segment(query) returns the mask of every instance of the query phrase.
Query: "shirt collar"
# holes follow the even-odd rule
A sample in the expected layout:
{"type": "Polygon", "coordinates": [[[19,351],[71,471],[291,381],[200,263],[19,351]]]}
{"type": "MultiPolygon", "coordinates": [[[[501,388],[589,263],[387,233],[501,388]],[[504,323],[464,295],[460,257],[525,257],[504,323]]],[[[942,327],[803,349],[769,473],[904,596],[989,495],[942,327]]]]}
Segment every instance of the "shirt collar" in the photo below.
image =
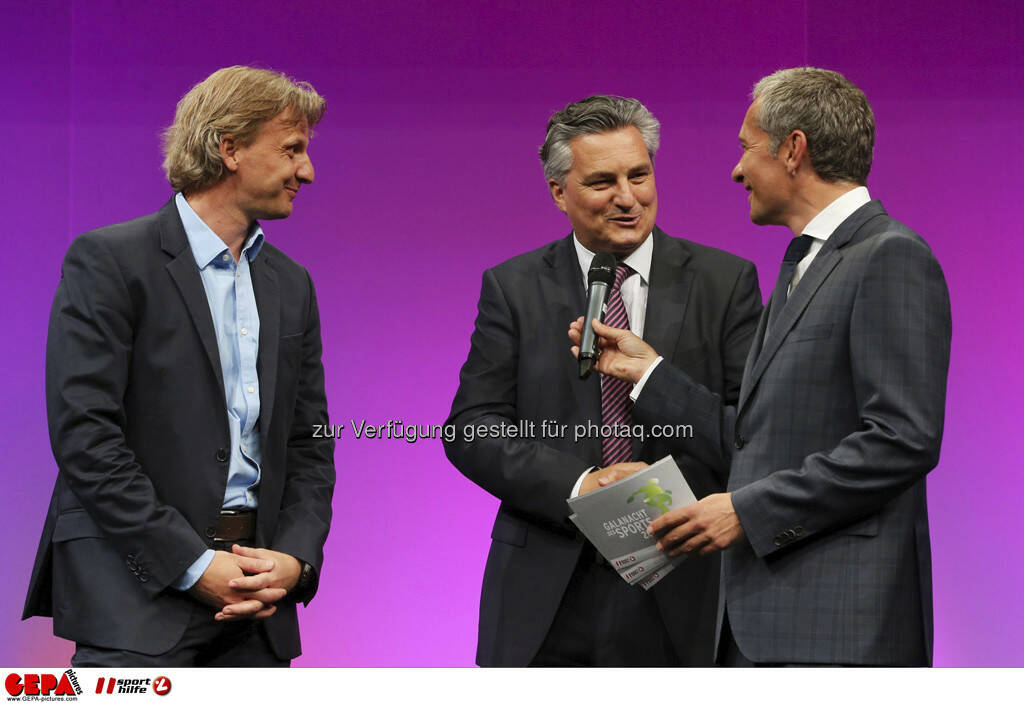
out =
{"type": "Polygon", "coordinates": [[[868,190],[865,186],[859,186],[838,197],[822,210],[804,227],[802,234],[807,235],[825,242],[839,226],[844,221],[858,209],[870,201],[870,196],[868,190]]]}
{"type": "MultiPolygon", "coordinates": [[[[627,265],[640,276],[643,282],[649,284],[649,280],[653,251],[653,236],[649,233],[642,244],[621,262],[627,265]]],[[[574,231],[572,239],[583,275],[584,284],[586,288],[590,265],[595,254],[581,244],[574,231]]]]}
{"type": "MultiPolygon", "coordinates": [[[[175,195],[175,203],[194,257],[201,270],[227,252],[228,248],[220,237],[216,235],[189,205],[183,194],[180,192],[175,195]]],[[[261,250],[265,237],[258,223],[254,222],[242,250],[251,262],[261,250]]]]}

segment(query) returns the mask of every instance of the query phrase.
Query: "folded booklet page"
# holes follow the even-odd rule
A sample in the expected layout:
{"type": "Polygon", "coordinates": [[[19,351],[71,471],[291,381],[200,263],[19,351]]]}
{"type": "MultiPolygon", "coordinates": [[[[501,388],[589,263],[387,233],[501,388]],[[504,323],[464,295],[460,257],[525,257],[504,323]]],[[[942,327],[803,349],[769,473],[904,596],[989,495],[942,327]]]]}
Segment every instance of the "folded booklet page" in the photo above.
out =
{"type": "Polygon", "coordinates": [[[656,539],[646,533],[650,522],[666,512],[696,502],[696,498],[672,457],[668,456],[629,477],[568,500],[572,513],[569,518],[627,583],[641,585],[646,591],[671,571],[686,556],[668,557],[656,548],[656,539]]]}

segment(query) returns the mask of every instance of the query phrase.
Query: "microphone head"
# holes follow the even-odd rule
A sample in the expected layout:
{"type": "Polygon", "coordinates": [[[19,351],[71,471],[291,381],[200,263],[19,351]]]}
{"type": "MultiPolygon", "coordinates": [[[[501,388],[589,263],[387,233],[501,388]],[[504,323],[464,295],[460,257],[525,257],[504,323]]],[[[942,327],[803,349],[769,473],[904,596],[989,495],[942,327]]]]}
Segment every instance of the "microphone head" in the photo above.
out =
{"type": "Polygon", "coordinates": [[[606,252],[602,252],[595,255],[590,266],[588,274],[588,285],[592,285],[596,282],[604,283],[610,287],[615,279],[615,270],[617,265],[617,261],[614,255],[606,252]]]}

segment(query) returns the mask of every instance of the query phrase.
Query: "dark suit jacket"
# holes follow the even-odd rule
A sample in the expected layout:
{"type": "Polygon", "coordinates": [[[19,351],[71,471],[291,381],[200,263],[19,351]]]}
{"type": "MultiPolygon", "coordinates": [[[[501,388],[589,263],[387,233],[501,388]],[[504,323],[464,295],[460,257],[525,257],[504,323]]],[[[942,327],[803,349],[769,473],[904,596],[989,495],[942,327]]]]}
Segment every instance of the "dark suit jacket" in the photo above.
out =
{"type": "MultiPolygon", "coordinates": [[[[601,464],[600,438],[574,442],[573,425],[600,421],[600,382],[597,374],[581,382],[576,361],[568,350],[567,325],[585,310],[585,287],[571,236],[512,259],[484,273],[476,326],[448,422],[457,427],[457,441],[445,445],[449,458],[462,473],[501,500],[483,581],[477,661],[482,665],[524,666],[531,662],[550,627],[579,556],[584,541],[570,521],[566,500],[579,476],[590,466],[601,464]],[[536,439],[480,439],[464,442],[466,427],[513,424],[523,420],[536,422],[536,439]],[[565,438],[540,438],[540,422],[553,419],[568,426],[565,438]]],[[[645,338],[668,358],[728,398],[737,398],[742,367],[762,305],[754,264],[721,251],[667,236],[656,227],[645,326],[645,338]]],[[[653,590],[681,660],[695,665],[710,664],[713,654],[713,616],[717,595],[717,560],[689,560],[653,590]]],[[[680,465],[698,496],[723,488],[725,476],[689,460],[680,465]]],[[[634,447],[635,456],[650,462],[668,454],[668,447],[658,439],[634,447]]]]}
{"type": "MultiPolygon", "coordinates": [[[[66,255],[51,314],[47,344],[46,383],[49,432],[59,471],[34,566],[23,617],[52,614],[56,635],[90,645],[156,654],[169,650],[183,635],[192,605],[188,596],[169,587],[209,545],[226,488],[230,442],[221,366],[212,319],[200,275],[172,198],[157,214],[87,233],[75,239],[66,255]]],[[[266,242],[251,269],[260,322],[258,372],[260,381],[262,462],[258,498],[258,543],[307,561],[319,572],[330,519],[334,478],[332,441],[312,439],[313,423],[327,423],[318,308],[311,280],[306,270],[266,242]]],[[[284,603],[265,625],[277,656],[289,659],[300,654],[295,603],[284,603]]]]}
{"type": "Polygon", "coordinates": [[[793,292],[769,334],[765,335],[766,308],[748,359],[738,406],[729,407],[681,371],[663,362],[652,374],[635,407],[638,417],[692,421],[697,436],[681,448],[708,462],[731,462],[729,489],[747,538],[724,552],[722,574],[724,603],[735,640],[745,656],[756,662],[825,663],[873,665],[920,665],[931,662],[932,618],[930,555],[924,477],[937,463],[942,435],[951,328],[948,292],[941,269],[924,240],[888,215],[877,200],[854,212],[829,238],[793,292]]]}

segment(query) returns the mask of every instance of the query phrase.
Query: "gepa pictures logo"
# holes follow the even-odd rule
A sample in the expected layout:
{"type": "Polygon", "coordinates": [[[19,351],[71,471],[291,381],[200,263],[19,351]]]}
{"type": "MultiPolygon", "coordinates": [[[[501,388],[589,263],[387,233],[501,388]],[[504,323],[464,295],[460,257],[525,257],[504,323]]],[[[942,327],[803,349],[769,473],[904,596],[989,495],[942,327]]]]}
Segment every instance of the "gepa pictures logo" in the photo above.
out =
{"type": "Polygon", "coordinates": [[[73,670],[69,669],[58,675],[50,673],[12,673],[5,677],[5,688],[10,700],[22,699],[29,700],[35,697],[44,697],[48,700],[77,700],[78,696],[82,694],[82,689],[73,670]]]}

